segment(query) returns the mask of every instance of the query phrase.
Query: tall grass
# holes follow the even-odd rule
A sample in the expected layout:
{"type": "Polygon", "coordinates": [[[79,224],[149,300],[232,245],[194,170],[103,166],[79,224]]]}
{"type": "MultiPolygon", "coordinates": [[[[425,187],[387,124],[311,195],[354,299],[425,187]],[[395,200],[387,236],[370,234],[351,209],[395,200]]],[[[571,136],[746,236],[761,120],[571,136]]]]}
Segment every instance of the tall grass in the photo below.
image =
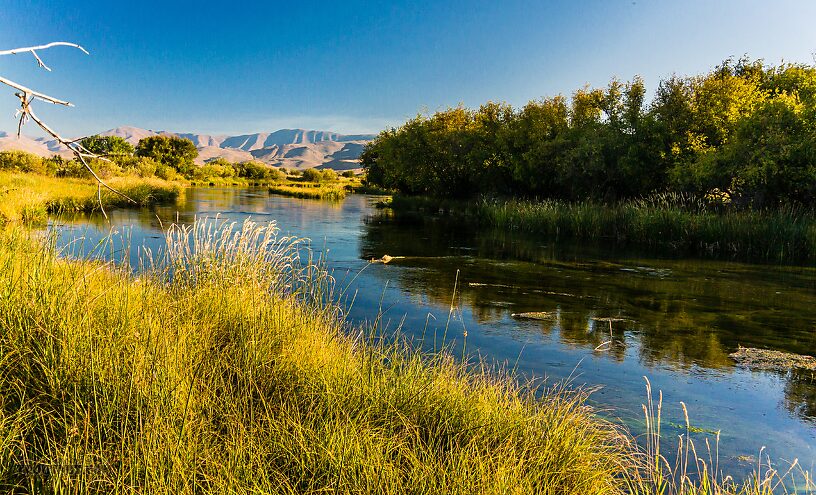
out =
{"type": "Polygon", "coordinates": [[[761,210],[721,210],[708,207],[691,198],[661,196],[611,205],[592,203],[569,203],[558,201],[486,200],[470,203],[462,203],[395,197],[391,204],[396,209],[416,209],[460,215],[474,220],[483,226],[528,232],[554,239],[572,239],[632,246],[675,254],[776,262],[800,262],[816,260],[816,215],[813,211],[791,207],[761,210]]]}
{"type": "Polygon", "coordinates": [[[269,192],[272,194],[305,199],[316,199],[339,200],[344,199],[348,191],[346,186],[341,183],[296,182],[274,184],[269,187],[269,192]]]}
{"type": "Polygon", "coordinates": [[[584,403],[585,394],[556,388],[536,393],[498,375],[466,367],[445,354],[421,356],[404,344],[371,343],[345,333],[335,307],[320,301],[329,281],[324,272],[300,260],[297,240],[279,237],[273,227],[251,224],[215,227],[203,221],[190,228],[172,227],[165,252],[139,274],[99,261],[69,261],[19,228],[0,233],[0,431],[0,485],[5,489],[33,492],[266,493],[614,493],[623,489],[632,443],[617,427],[594,416],[584,403]]]}
{"type": "MultiPolygon", "coordinates": [[[[44,223],[49,213],[57,213],[71,211],[94,211],[100,208],[96,182],[84,179],[56,178],[38,174],[0,171],[0,223],[11,223],[21,221],[25,223],[44,223]]],[[[113,187],[134,200],[135,204],[120,196],[105,190],[100,197],[104,208],[142,206],[151,204],[173,202],[183,194],[183,188],[178,184],[154,178],[124,177],[116,177],[106,181],[113,187]]]]}
{"type": "Polygon", "coordinates": [[[704,447],[698,448],[691,436],[692,429],[687,408],[684,403],[680,403],[685,418],[685,430],[676,440],[672,439],[676,446],[675,463],[671,466],[662,450],[666,444],[660,430],[663,407],[662,391],[655,401],[650,382],[646,378],[646,404],[642,405],[646,425],[645,440],[645,450],[636,468],[629,472],[626,478],[626,492],[633,495],[758,495],[814,493],[816,486],[808,473],[794,460],[781,473],[770,459],[764,459],[760,450],[753,475],[744,480],[736,480],[721,471],[719,465],[719,450],[720,432],[714,434],[713,443],[706,437],[704,447]]]}

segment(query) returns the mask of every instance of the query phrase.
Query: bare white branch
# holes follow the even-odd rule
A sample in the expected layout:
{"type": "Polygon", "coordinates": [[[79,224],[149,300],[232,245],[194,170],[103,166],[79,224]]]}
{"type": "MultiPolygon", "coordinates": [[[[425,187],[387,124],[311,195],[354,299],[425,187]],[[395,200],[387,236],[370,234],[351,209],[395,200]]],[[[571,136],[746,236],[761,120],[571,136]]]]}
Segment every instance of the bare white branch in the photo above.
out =
{"type": "Polygon", "coordinates": [[[86,158],[90,158],[105,159],[88,150],[77,141],[65,139],[47,125],[34,114],[27,102],[21,97],[23,108],[22,114],[29,116],[41,129],[53,137],[60,143],[72,151],[77,158],[91,174],[98,184],[98,195],[100,207],[103,214],[107,218],[101,203],[101,188],[103,187],[112,192],[134,203],[137,203],[133,199],[105,183],[96,173],[86,160],[86,158]]]}
{"type": "MultiPolygon", "coordinates": [[[[0,83],[20,91],[14,94],[19,98],[21,105],[15,117],[19,117],[17,133],[19,138],[23,125],[30,119],[36,123],[41,129],[54,138],[73,153],[77,160],[81,162],[97,182],[97,196],[102,213],[107,218],[101,199],[102,187],[126,199],[131,202],[136,203],[133,199],[121,192],[111,187],[101,179],[85,159],[106,159],[88,150],[77,140],[68,140],[62,137],[41,120],[32,110],[31,103],[36,99],[59,105],[74,106],[69,102],[65,101],[40,93],[20,84],[0,76],[0,83]]],[[[67,46],[76,48],[87,54],[87,50],[77,44],[66,42],[54,42],[43,45],[0,51],[0,56],[29,52],[34,56],[39,66],[46,70],[51,71],[37,54],[37,50],[43,50],[57,46],[67,46]]]]}
{"type": "Polygon", "coordinates": [[[86,54],[89,54],[89,52],[81,46],[77,44],[68,42],[53,42],[43,45],[17,48],[8,50],[0,50],[0,56],[7,55],[11,55],[28,52],[33,52],[36,50],[43,50],[58,46],[66,46],[76,48],[80,50],[86,54]]]}
{"type": "Polygon", "coordinates": [[[38,55],[35,50],[31,50],[31,52],[37,61],[39,66],[40,67],[50,72],[51,70],[42,60],[38,55]]]}
{"type": "Polygon", "coordinates": [[[71,107],[75,106],[72,103],[65,101],[40,93],[20,84],[0,76],[0,83],[7,85],[33,97],[50,103],[71,107]]]}

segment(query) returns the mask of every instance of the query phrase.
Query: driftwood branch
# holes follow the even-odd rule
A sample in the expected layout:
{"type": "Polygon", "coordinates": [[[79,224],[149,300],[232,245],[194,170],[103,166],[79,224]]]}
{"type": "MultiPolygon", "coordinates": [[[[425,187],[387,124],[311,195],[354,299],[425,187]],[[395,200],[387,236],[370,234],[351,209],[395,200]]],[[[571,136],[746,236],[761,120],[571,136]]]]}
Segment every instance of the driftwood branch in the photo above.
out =
{"type": "MultiPolygon", "coordinates": [[[[89,164],[87,159],[106,159],[90,151],[80,144],[80,140],[68,140],[62,137],[45,123],[32,111],[31,104],[35,99],[59,105],[73,106],[70,102],[64,101],[33,90],[23,85],[0,76],[0,82],[19,91],[15,95],[20,99],[20,108],[15,115],[18,119],[17,134],[19,139],[22,127],[29,119],[35,123],[45,132],[54,138],[73,153],[77,160],[81,162],[97,182],[97,196],[102,213],[107,218],[101,199],[102,187],[136,204],[133,199],[112,187],[102,180],[89,164]]],[[[8,50],[0,50],[0,55],[11,55],[28,52],[32,54],[41,68],[51,71],[36,52],[57,46],[66,46],[76,48],[88,55],[87,50],[77,44],[65,42],[53,42],[43,45],[25,47],[8,50]]]]}
{"type": "Polygon", "coordinates": [[[24,47],[7,50],[0,50],[0,56],[5,55],[11,55],[28,52],[34,53],[38,50],[43,50],[58,46],[64,46],[76,48],[89,55],[89,52],[84,48],[78,44],[67,42],[52,42],[47,44],[28,47],[24,47]]]}

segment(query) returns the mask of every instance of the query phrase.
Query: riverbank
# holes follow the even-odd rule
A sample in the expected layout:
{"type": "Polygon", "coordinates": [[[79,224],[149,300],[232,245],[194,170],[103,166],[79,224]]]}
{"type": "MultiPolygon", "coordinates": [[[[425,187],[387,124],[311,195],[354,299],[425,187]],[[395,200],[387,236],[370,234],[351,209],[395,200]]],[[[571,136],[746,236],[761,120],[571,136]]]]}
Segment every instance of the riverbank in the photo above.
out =
{"type": "Polygon", "coordinates": [[[284,183],[270,185],[269,190],[270,194],[274,194],[291,197],[306,199],[342,200],[352,187],[341,183],[294,182],[290,181],[284,183]]]}
{"type": "Polygon", "coordinates": [[[298,178],[294,180],[289,177],[282,181],[269,185],[269,193],[278,195],[306,199],[341,200],[351,193],[358,194],[387,195],[391,192],[365,183],[358,177],[351,177],[339,176],[331,180],[323,181],[309,181],[298,178]]]}
{"type": "Polygon", "coordinates": [[[101,205],[104,209],[119,207],[146,206],[160,203],[172,203],[183,197],[184,189],[180,183],[154,178],[128,177],[115,177],[105,182],[134,201],[103,189],[100,199],[97,195],[97,184],[93,179],[61,178],[31,173],[0,171],[0,223],[45,223],[48,214],[67,212],[87,212],[98,211],[101,205]]]}
{"type": "Polygon", "coordinates": [[[81,492],[130,487],[149,492],[246,491],[308,493],[333,487],[347,493],[612,493],[623,487],[622,477],[631,467],[631,441],[614,426],[599,419],[584,405],[584,394],[554,389],[540,397],[492,374],[470,371],[446,355],[420,356],[401,346],[365,343],[346,335],[333,307],[306,303],[325,288],[325,274],[297,263],[294,244],[264,227],[246,223],[232,231],[201,223],[189,231],[176,228],[169,233],[168,256],[153,271],[139,275],[99,262],[61,260],[54,250],[18,228],[0,235],[0,285],[7,288],[0,299],[0,370],[2,454],[1,484],[7,489],[16,486],[36,491],[73,487],[81,492]],[[61,466],[86,466],[43,479],[25,474],[61,466]],[[200,249],[194,255],[187,250],[190,241],[200,249]]]}
{"type": "Polygon", "coordinates": [[[816,215],[810,210],[791,208],[736,211],[711,208],[692,201],[682,205],[670,200],[672,196],[647,200],[634,200],[612,205],[587,202],[571,203],[558,201],[482,200],[469,202],[402,196],[396,196],[384,204],[399,214],[408,215],[414,214],[451,216],[484,227],[529,233],[553,240],[574,240],[613,244],[673,255],[781,263],[802,263],[816,260],[816,215]]]}

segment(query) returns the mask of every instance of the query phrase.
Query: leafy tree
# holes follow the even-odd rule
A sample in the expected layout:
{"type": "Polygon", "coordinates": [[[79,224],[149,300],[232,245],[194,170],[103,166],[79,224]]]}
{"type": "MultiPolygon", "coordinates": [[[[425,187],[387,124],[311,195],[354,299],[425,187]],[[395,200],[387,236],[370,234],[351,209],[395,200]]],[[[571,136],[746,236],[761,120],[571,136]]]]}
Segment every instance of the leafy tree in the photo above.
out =
{"type": "Polygon", "coordinates": [[[272,169],[264,163],[255,161],[247,161],[236,164],[235,167],[236,174],[234,175],[252,180],[263,180],[267,178],[271,172],[272,169]]]}
{"type": "Polygon", "coordinates": [[[136,156],[151,158],[162,165],[171,167],[178,172],[185,175],[191,174],[195,168],[194,161],[198,156],[198,152],[192,141],[174,136],[152,136],[140,140],[135,150],[136,156]]]}
{"type": "Polygon", "coordinates": [[[333,182],[338,180],[338,175],[336,171],[328,168],[321,171],[321,181],[326,182],[333,182]]]}
{"type": "Polygon", "coordinates": [[[667,190],[705,195],[715,189],[726,192],[738,204],[758,206],[791,202],[816,204],[816,67],[800,65],[763,66],[763,61],[727,60],[707,74],[690,77],[673,76],[660,82],[652,102],[646,103],[646,89],[640,77],[626,83],[613,79],[606,88],[581,88],[568,99],[560,96],[534,101],[517,110],[505,104],[489,102],[474,111],[460,106],[427,115],[418,115],[401,126],[383,131],[365,148],[360,159],[369,183],[405,193],[446,197],[467,197],[481,194],[610,201],[667,190]]]}
{"type": "Polygon", "coordinates": [[[312,168],[303,171],[302,176],[305,181],[312,182],[321,182],[324,176],[319,170],[312,168]]]}
{"type": "Polygon", "coordinates": [[[108,157],[128,157],[134,154],[134,147],[124,139],[118,136],[106,136],[94,135],[82,139],[80,143],[83,147],[95,154],[108,157]]]}

